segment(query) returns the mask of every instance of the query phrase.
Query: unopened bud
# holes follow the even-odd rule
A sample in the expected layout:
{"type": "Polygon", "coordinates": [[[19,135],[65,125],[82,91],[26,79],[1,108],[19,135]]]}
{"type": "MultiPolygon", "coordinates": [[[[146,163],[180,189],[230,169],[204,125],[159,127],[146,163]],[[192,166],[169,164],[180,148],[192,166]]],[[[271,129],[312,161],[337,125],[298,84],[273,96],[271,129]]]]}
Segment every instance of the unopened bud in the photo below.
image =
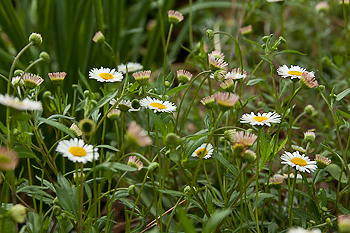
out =
{"type": "Polygon", "coordinates": [[[42,41],[42,37],[41,34],[37,33],[32,33],[29,37],[29,42],[33,42],[36,46],[37,45],[41,44],[43,40],[42,41]]]}
{"type": "Polygon", "coordinates": [[[214,34],[213,30],[208,29],[206,32],[207,35],[210,40],[212,40],[214,38],[214,34]]]}
{"type": "Polygon", "coordinates": [[[43,61],[47,62],[48,64],[50,61],[50,57],[48,53],[44,51],[42,51],[39,55],[39,57],[43,59],[43,61]]]}

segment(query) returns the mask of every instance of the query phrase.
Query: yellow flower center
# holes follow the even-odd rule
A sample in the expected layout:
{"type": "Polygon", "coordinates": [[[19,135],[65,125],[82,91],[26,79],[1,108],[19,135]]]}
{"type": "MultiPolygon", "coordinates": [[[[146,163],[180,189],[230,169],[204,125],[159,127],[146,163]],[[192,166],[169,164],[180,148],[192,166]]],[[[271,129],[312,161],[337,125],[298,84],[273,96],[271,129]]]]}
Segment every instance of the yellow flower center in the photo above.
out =
{"type": "Polygon", "coordinates": [[[106,80],[113,79],[114,78],[112,74],[108,73],[100,73],[99,76],[104,79],[106,80]]]}
{"type": "Polygon", "coordinates": [[[288,74],[292,75],[301,76],[302,74],[302,72],[296,71],[288,71],[288,74]]]}
{"type": "Polygon", "coordinates": [[[269,119],[266,117],[261,116],[257,116],[253,118],[255,121],[261,122],[269,119]]]}
{"type": "Polygon", "coordinates": [[[198,149],[196,152],[197,156],[200,158],[204,158],[208,153],[207,149],[205,148],[200,148],[202,149],[198,149]]]}
{"type": "Polygon", "coordinates": [[[87,153],[85,149],[81,147],[77,146],[73,146],[75,147],[71,147],[69,150],[69,152],[75,156],[80,157],[84,157],[87,153]]]}
{"type": "Polygon", "coordinates": [[[307,164],[307,163],[304,159],[300,158],[292,158],[291,161],[293,163],[300,166],[306,166],[307,164]]]}
{"type": "Polygon", "coordinates": [[[150,106],[155,107],[159,109],[166,109],[166,106],[162,104],[158,103],[154,103],[154,102],[150,104],[150,106]]]}

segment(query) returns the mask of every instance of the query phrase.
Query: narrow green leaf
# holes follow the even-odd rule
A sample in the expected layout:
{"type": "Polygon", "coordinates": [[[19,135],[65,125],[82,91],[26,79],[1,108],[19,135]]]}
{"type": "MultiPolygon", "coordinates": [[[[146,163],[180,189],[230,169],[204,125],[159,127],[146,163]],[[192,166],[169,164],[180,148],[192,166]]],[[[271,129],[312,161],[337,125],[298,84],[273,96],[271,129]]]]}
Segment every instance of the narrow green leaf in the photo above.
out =
{"type": "Polygon", "coordinates": [[[119,90],[117,87],[114,91],[105,96],[99,101],[98,101],[97,105],[93,108],[91,110],[88,115],[88,117],[91,116],[92,113],[97,110],[104,106],[106,104],[118,94],[119,90]]]}
{"type": "Polygon", "coordinates": [[[36,158],[36,157],[35,153],[23,145],[19,143],[15,143],[14,149],[16,152],[19,158],[36,158]]]}
{"type": "Polygon", "coordinates": [[[255,78],[257,79],[252,79],[248,81],[246,85],[249,86],[254,85],[261,82],[267,82],[265,79],[261,78],[255,78]]]}
{"type": "Polygon", "coordinates": [[[34,117],[36,118],[40,121],[39,125],[43,123],[50,125],[53,127],[58,129],[67,134],[73,138],[75,138],[75,136],[72,130],[71,130],[66,126],[61,123],[51,120],[37,116],[34,117]]]}
{"type": "Polygon", "coordinates": [[[55,184],[57,197],[60,204],[64,210],[72,214],[75,218],[77,221],[79,218],[79,211],[77,193],[77,189],[74,185],[70,185],[69,181],[61,174],[59,173],[57,176],[57,184],[55,184]]]}
{"type": "Polygon", "coordinates": [[[249,43],[253,44],[259,47],[260,49],[261,47],[261,45],[254,41],[250,40],[246,38],[242,38],[249,43]]]}
{"type": "Polygon", "coordinates": [[[125,164],[123,164],[116,162],[105,162],[96,166],[96,171],[103,170],[109,170],[113,172],[118,172],[118,170],[123,171],[133,172],[137,171],[137,168],[129,166],[125,164]]]}
{"type": "Polygon", "coordinates": [[[19,112],[21,113],[14,114],[13,117],[15,120],[22,121],[28,121],[33,118],[33,116],[25,113],[23,112],[19,112]]]}
{"type": "Polygon", "coordinates": [[[261,59],[267,62],[271,65],[273,65],[271,59],[264,55],[260,55],[261,59]]]}
{"type": "Polygon", "coordinates": [[[160,117],[150,109],[147,109],[148,112],[150,116],[159,130],[160,130],[163,135],[167,134],[166,133],[165,125],[163,123],[160,117]]]}
{"type": "Polygon", "coordinates": [[[180,207],[178,210],[178,214],[180,221],[182,227],[185,233],[192,233],[197,232],[193,224],[186,215],[181,209],[180,207]]]}
{"type": "Polygon", "coordinates": [[[275,55],[274,53],[274,57],[280,54],[285,53],[293,53],[301,55],[305,55],[304,56],[307,54],[304,54],[298,51],[294,50],[284,50],[279,52],[278,51],[275,55]]]}
{"type": "Polygon", "coordinates": [[[341,176],[341,181],[339,182],[344,183],[348,182],[346,181],[348,180],[346,175],[337,164],[332,163],[331,165],[330,163],[330,165],[326,167],[326,170],[330,173],[332,177],[338,181],[339,181],[340,177],[340,174],[341,176]],[[342,176],[341,174],[342,173],[342,176]]]}
{"type": "Polygon", "coordinates": [[[98,148],[104,148],[117,152],[121,151],[120,150],[112,146],[108,145],[99,145],[95,147],[98,148]]]}
{"type": "Polygon", "coordinates": [[[208,233],[215,232],[215,230],[219,223],[228,216],[230,215],[231,211],[231,209],[227,209],[223,210],[217,210],[211,217],[208,221],[203,231],[203,233],[208,233]]]}
{"type": "Polygon", "coordinates": [[[0,130],[5,134],[7,134],[7,129],[1,121],[0,122],[0,130]]]}
{"type": "Polygon", "coordinates": [[[187,88],[189,84],[185,84],[187,85],[182,85],[174,88],[168,91],[167,94],[169,96],[170,96],[177,93],[178,92],[186,88],[186,86],[187,88]]]}
{"type": "Polygon", "coordinates": [[[236,177],[238,176],[238,172],[237,168],[233,165],[225,158],[220,154],[222,153],[217,153],[219,154],[215,155],[215,159],[216,159],[224,166],[236,177]]]}
{"type": "Polygon", "coordinates": [[[338,94],[337,95],[336,101],[340,101],[341,100],[348,95],[349,95],[350,91],[350,88],[346,89],[340,93],[338,94]]]}
{"type": "Polygon", "coordinates": [[[288,141],[288,137],[285,137],[287,138],[283,141],[279,147],[277,152],[279,152],[287,142],[288,141]]]}
{"type": "Polygon", "coordinates": [[[81,72],[79,68],[78,73],[81,80],[91,93],[92,91],[92,90],[88,82],[85,77],[81,72]]]}
{"type": "Polygon", "coordinates": [[[350,114],[349,114],[338,109],[336,111],[340,114],[348,119],[350,119],[350,114]]]}

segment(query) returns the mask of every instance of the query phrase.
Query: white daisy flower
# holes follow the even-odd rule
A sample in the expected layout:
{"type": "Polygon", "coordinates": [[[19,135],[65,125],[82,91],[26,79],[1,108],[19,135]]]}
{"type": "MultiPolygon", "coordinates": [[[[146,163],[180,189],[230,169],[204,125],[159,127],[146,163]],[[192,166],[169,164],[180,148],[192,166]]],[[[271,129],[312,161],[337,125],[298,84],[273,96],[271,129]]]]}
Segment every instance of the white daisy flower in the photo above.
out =
{"type": "Polygon", "coordinates": [[[225,75],[225,79],[231,79],[235,80],[244,79],[247,77],[247,73],[244,69],[243,72],[242,72],[240,68],[235,68],[230,72],[229,72],[225,75]]]}
{"type": "Polygon", "coordinates": [[[118,71],[123,73],[126,74],[126,67],[127,65],[128,72],[132,72],[143,69],[143,66],[139,63],[131,62],[126,63],[128,64],[122,64],[118,65],[118,71]]]}
{"type": "Polygon", "coordinates": [[[113,68],[114,69],[107,68],[103,68],[102,65],[100,69],[94,68],[89,71],[89,78],[94,79],[95,79],[100,82],[115,82],[122,81],[123,77],[122,73],[118,72],[113,68]]]}
{"type": "MultiPolygon", "coordinates": [[[[138,111],[141,109],[139,108],[136,109],[132,107],[132,104],[130,100],[122,100],[117,104],[116,108],[121,110],[122,111],[127,112],[125,111],[131,112],[138,111]]],[[[117,101],[114,99],[113,99],[109,101],[110,105],[114,105],[117,101]]]]}
{"type": "Polygon", "coordinates": [[[92,162],[93,160],[97,160],[99,157],[98,149],[93,147],[92,145],[86,144],[85,144],[83,140],[75,138],[73,139],[60,141],[57,146],[56,151],[60,153],[65,157],[74,162],[80,162],[85,164],[87,161],[92,162]]]}
{"type": "MultiPolygon", "coordinates": [[[[295,66],[291,65],[291,69],[290,67],[289,69],[287,65],[282,65],[284,66],[280,66],[277,70],[278,75],[282,76],[284,78],[290,77],[292,79],[296,78],[300,79],[302,75],[306,70],[305,68],[302,68],[298,66],[295,66]]],[[[309,72],[312,77],[314,77],[314,72],[309,72]]]]}
{"type": "Polygon", "coordinates": [[[271,112],[260,114],[262,113],[258,113],[258,115],[256,115],[252,112],[249,114],[244,114],[241,118],[240,123],[248,123],[252,125],[259,125],[263,126],[264,125],[271,126],[270,122],[271,123],[280,123],[281,121],[281,116],[275,112],[271,112]]]}
{"type": "Polygon", "coordinates": [[[19,110],[23,111],[26,110],[42,110],[42,105],[40,101],[32,101],[27,98],[21,101],[18,97],[14,97],[10,96],[7,94],[4,95],[0,94],[0,104],[19,110]]]}
{"type": "MultiPolygon", "coordinates": [[[[295,177],[294,173],[289,173],[291,174],[284,173],[283,176],[284,179],[288,179],[289,176],[292,180],[293,179],[295,178],[295,177]]],[[[297,179],[302,179],[302,176],[299,174],[297,174],[297,179]]]]}
{"type": "Polygon", "coordinates": [[[154,112],[172,112],[176,111],[176,107],[174,103],[168,101],[164,101],[149,97],[149,95],[141,100],[140,101],[140,105],[147,108],[154,110],[154,112]]]}
{"type": "Polygon", "coordinates": [[[281,157],[282,160],[281,164],[286,164],[292,167],[295,167],[295,169],[301,172],[306,172],[310,173],[310,169],[313,173],[317,168],[316,161],[311,161],[308,156],[303,155],[305,154],[300,155],[299,151],[297,151],[292,153],[288,152],[285,152],[281,157]]]}
{"type": "Polygon", "coordinates": [[[191,156],[194,157],[202,158],[206,159],[210,158],[214,151],[212,144],[208,143],[204,143],[194,151],[191,156]]]}

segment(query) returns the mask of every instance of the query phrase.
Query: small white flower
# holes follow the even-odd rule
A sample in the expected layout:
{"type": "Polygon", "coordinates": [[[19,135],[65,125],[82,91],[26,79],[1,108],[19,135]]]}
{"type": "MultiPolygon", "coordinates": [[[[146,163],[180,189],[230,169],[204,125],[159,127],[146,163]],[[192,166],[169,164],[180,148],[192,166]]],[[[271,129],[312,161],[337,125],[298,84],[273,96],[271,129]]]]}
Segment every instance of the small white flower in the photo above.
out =
{"type": "Polygon", "coordinates": [[[235,68],[230,72],[229,72],[225,75],[225,79],[231,79],[235,80],[244,79],[247,77],[247,73],[244,69],[243,72],[242,72],[240,68],[235,68]]]}
{"type": "Polygon", "coordinates": [[[80,162],[85,164],[87,161],[92,162],[93,160],[97,160],[99,157],[98,149],[93,147],[92,145],[86,144],[85,144],[83,140],[75,138],[73,139],[60,141],[57,146],[56,151],[60,153],[65,157],[74,162],[80,162]]]}
{"type": "Polygon", "coordinates": [[[25,110],[42,110],[42,105],[40,101],[32,101],[27,98],[25,98],[22,102],[18,97],[14,97],[10,96],[7,94],[4,95],[0,94],[0,104],[10,107],[15,109],[24,111],[25,110]]]}
{"type": "Polygon", "coordinates": [[[249,114],[244,114],[241,118],[240,123],[248,123],[252,125],[259,125],[263,126],[264,125],[271,126],[270,122],[271,123],[280,123],[281,121],[281,116],[275,112],[271,112],[260,114],[262,113],[258,113],[258,115],[256,115],[252,112],[249,114]]]}
{"type": "Polygon", "coordinates": [[[288,152],[285,152],[281,157],[282,160],[281,164],[286,164],[292,167],[295,167],[295,169],[301,172],[306,172],[310,173],[310,169],[313,173],[317,168],[316,161],[311,161],[308,156],[303,155],[305,154],[300,155],[299,151],[297,151],[292,153],[288,152]]]}
{"type": "Polygon", "coordinates": [[[94,79],[95,79],[100,82],[115,82],[122,81],[123,77],[122,73],[118,72],[113,68],[114,69],[107,68],[103,68],[102,65],[100,69],[94,68],[89,71],[89,78],[94,79]]]}
{"type": "MultiPolygon", "coordinates": [[[[292,79],[296,78],[300,79],[302,75],[306,70],[305,68],[302,68],[298,66],[295,66],[291,65],[291,69],[290,67],[289,69],[287,65],[282,65],[284,66],[280,66],[277,70],[278,75],[282,76],[284,78],[290,77],[292,79]]],[[[309,72],[312,77],[314,77],[314,72],[309,72]]]]}
{"type": "MultiPolygon", "coordinates": [[[[295,176],[294,173],[289,173],[291,174],[284,173],[283,176],[284,179],[288,179],[289,176],[291,179],[294,179],[295,176]]],[[[297,179],[302,179],[302,176],[299,174],[297,174],[297,179]]]]}
{"type": "Polygon", "coordinates": [[[118,71],[123,73],[126,74],[126,67],[128,70],[128,72],[132,72],[143,69],[143,66],[139,63],[131,62],[126,63],[128,64],[122,64],[118,65],[118,71]]]}
{"type": "Polygon", "coordinates": [[[150,96],[147,96],[140,101],[140,105],[147,108],[154,110],[154,112],[172,112],[176,111],[176,107],[174,103],[168,101],[164,101],[149,97],[150,96]]]}
{"type": "Polygon", "coordinates": [[[321,233],[321,230],[320,230],[316,228],[309,230],[304,229],[304,228],[299,227],[297,228],[293,228],[289,229],[287,233],[321,233]]]}
{"type": "Polygon", "coordinates": [[[191,156],[194,157],[202,158],[206,159],[210,158],[214,151],[212,144],[208,143],[204,143],[194,151],[191,156]]]}

